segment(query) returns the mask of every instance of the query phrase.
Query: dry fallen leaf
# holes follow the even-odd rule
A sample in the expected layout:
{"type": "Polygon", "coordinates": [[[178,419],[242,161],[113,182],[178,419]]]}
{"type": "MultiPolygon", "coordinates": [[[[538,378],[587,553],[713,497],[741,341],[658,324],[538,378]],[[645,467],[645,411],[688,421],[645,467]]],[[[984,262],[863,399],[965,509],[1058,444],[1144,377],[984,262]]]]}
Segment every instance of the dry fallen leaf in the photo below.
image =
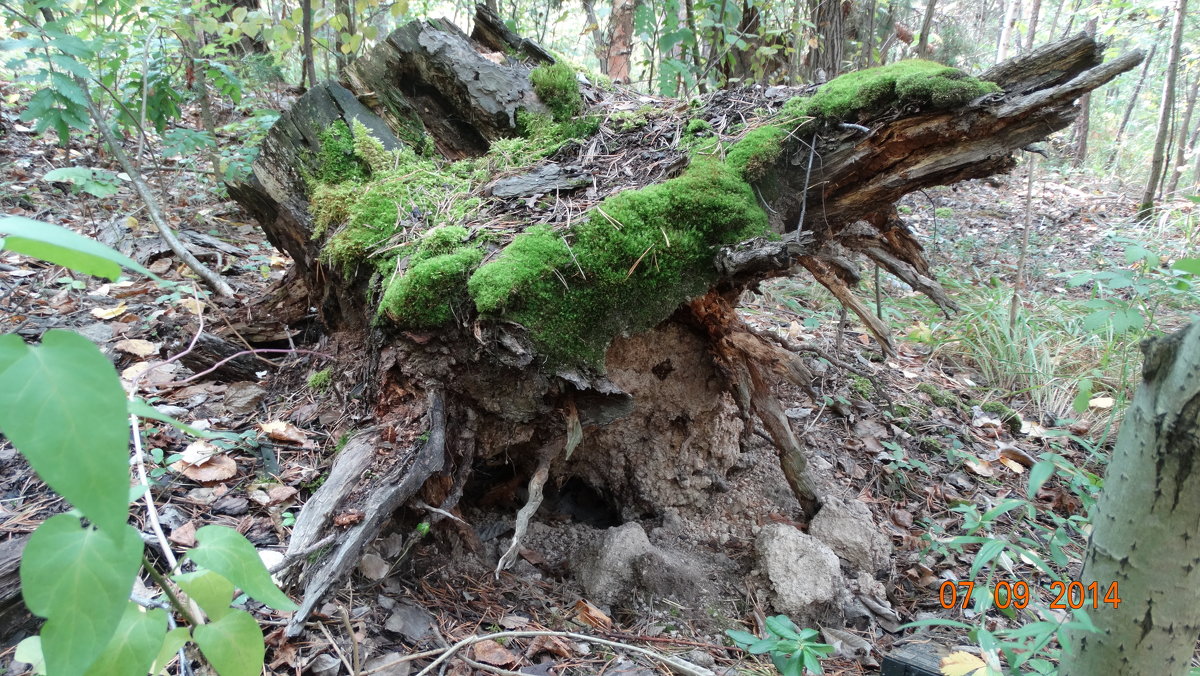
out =
{"type": "Polygon", "coordinates": [[[259,424],[260,429],[272,439],[296,444],[306,448],[312,447],[312,443],[302,431],[290,422],[278,420],[268,422],[259,424]]]}
{"type": "Polygon", "coordinates": [[[223,451],[219,448],[208,442],[203,440],[196,440],[189,444],[180,455],[180,461],[189,465],[199,466],[204,464],[214,457],[220,455],[223,451]]]}
{"type": "Polygon", "coordinates": [[[191,465],[181,460],[170,465],[170,469],[181,474],[190,479],[199,483],[213,483],[223,481],[233,477],[237,472],[237,466],[235,461],[227,455],[220,455],[212,457],[202,465],[191,465]]]}
{"type": "Polygon", "coordinates": [[[960,651],[951,654],[941,660],[940,670],[944,676],[967,676],[985,668],[987,665],[982,659],[972,654],[960,651]]]}
{"type": "Polygon", "coordinates": [[[501,667],[508,667],[515,666],[519,660],[519,657],[494,640],[478,641],[473,646],[474,659],[483,663],[501,667]]]}
{"type": "Polygon", "coordinates": [[[115,349],[143,358],[148,357],[157,353],[159,349],[159,345],[143,339],[126,339],[118,341],[114,345],[115,349]]]}
{"type": "Polygon", "coordinates": [[[574,619],[582,623],[598,629],[606,630],[612,627],[612,620],[601,610],[585,600],[581,599],[575,605],[576,615],[574,619]]]}
{"type": "Polygon", "coordinates": [[[190,548],[195,546],[196,542],[195,538],[196,528],[194,522],[189,521],[174,529],[168,537],[168,540],[184,548],[190,548]]]}
{"type": "Polygon", "coordinates": [[[91,314],[98,319],[113,319],[122,315],[126,312],[127,306],[124,302],[112,308],[95,308],[91,310],[91,314]]]}
{"type": "Polygon", "coordinates": [[[1104,410],[1111,409],[1115,403],[1115,399],[1107,396],[1099,396],[1091,399],[1088,403],[1089,408],[1104,410]]]}
{"type": "Polygon", "coordinates": [[[1025,467],[1020,464],[1020,463],[1006,457],[999,458],[999,462],[1012,471],[1017,474],[1021,474],[1025,471],[1025,467]]]}
{"type": "Polygon", "coordinates": [[[966,459],[964,463],[968,469],[981,476],[988,477],[993,476],[994,471],[989,462],[985,460],[980,460],[966,459]]]}
{"type": "Polygon", "coordinates": [[[191,314],[199,316],[203,313],[205,306],[203,302],[195,298],[183,298],[178,301],[179,306],[191,314]]]}

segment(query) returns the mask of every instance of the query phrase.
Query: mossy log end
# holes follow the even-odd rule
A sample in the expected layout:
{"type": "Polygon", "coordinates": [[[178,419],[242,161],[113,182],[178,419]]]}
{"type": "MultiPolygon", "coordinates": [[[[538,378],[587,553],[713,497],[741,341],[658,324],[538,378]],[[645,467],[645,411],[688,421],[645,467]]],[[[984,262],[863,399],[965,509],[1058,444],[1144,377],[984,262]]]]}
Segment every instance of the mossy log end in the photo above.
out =
{"type": "MultiPolygon", "coordinates": [[[[304,554],[326,539],[337,514],[366,514],[305,574],[305,602],[289,629],[295,634],[322,593],[350,569],[361,549],[401,505],[406,519],[439,518],[480,497],[466,487],[478,467],[507,464],[516,480],[579,476],[631,518],[702,505],[733,467],[757,417],[779,451],[781,468],[797,500],[795,518],[812,518],[830,488],[808,471],[805,453],[772,389],[784,383],[809,391],[809,372],[797,355],[752,331],[734,311],[741,292],[767,278],[806,270],[860,316],[888,352],[888,330],[853,296],[860,253],[948,309],[953,308],[894,205],[907,192],[1010,170],[1017,150],[1071,124],[1078,111],[1074,100],[1139,63],[1140,52],[1102,63],[1100,46],[1082,34],[998,65],[978,80],[936,64],[915,62],[809,88],[759,88],[717,92],[692,105],[596,87],[481,11],[473,39],[445,21],[408,23],[347,68],[341,81],[319,84],[282,115],[264,142],[251,179],[229,187],[231,195],[259,220],[271,242],[296,261],[287,283],[307,287],[346,374],[364,390],[373,421],[341,452],[329,478],[303,510],[288,552],[304,554]]],[[[453,524],[467,545],[473,532],[453,524]]]]}

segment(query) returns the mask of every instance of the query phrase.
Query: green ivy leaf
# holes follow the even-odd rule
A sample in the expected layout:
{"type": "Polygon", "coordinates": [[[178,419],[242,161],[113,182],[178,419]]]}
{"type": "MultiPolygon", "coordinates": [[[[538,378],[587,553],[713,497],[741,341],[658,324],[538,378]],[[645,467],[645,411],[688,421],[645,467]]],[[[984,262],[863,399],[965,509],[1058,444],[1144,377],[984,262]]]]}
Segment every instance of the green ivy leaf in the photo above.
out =
{"type": "Polygon", "coordinates": [[[1055,466],[1053,462],[1048,460],[1044,460],[1035,464],[1030,470],[1027,491],[1027,496],[1030,500],[1034,499],[1038,491],[1053,475],[1055,470],[1055,466]]]}
{"type": "Polygon", "coordinates": [[[125,394],[115,369],[92,342],[72,332],[52,330],[44,335],[40,346],[29,346],[16,334],[0,336],[0,429],[25,456],[41,478],[101,529],[111,534],[119,533],[127,521],[128,467],[127,453],[129,434],[125,394]]]}
{"type": "Polygon", "coordinates": [[[119,184],[116,175],[111,172],[84,167],[65,167],[52,170],[41,178],[46,181],[70,183],[76,189],[100,198],[108,197],[119,192],[119,184]]]}
{"type": "Polygon", "coordinates": [[[277,610],[285,611],[294,610],[298,607],[276,587],[253,545],[235,530],[223,526],[207,525],[196,531],[197,546],[188,552],[187,557],[199,565],[221,575],[255,599],[277,610]]]}
{"type": "Polygon", "coordinates": [[[177,627],[167,633],[160,648],[158,655],[155,659],[149,673],[156,676],[162,672],[171,661],[175,655],[191,638],[191,630],[186,627],[177,627]]]}
{"type": "Polygon", "coordinates": [[[128,601],[115,633],[107,648],[86,672],[86,676],[145,676],[163,643],[167,625],[167,614],[161,609],[151,609],[145,612],[135,603],[128,601]]]}
{"type": "Polygon", "coordinates": [[[114,281],[119,278],[122,266],[157,280],[156,276],[135,261],[94,240],[62,227],[22,217],[0,217],[1,248],[41,259],[86,274],[104,277],[114,281]]]}
{"type": "Polygon", "coordinates": [[[82,674],[108,644],[124,612],[137,570],[141,563],[142,542],[132,527],[123,525],[118,539],[92,528],[83,528],[78,518],[62,513],[45,521],[31,536],[22,555],[20,576],[25,604],[36,615],[48,618],[40,634],[49,674],[82,674]]]}
{"type": "Polygon", "coordinates": [[[1200,258],[1183,258],[1175,262],[1172,267],[1175,269],[1194,275],[1200,276],[1200,258]]]}
{"type": "Polygon", "coordinates": [[[45,661],[41,648],[41,636],[29,636],[18,643],[14,656],[16,660],[31,665],[33,674],[42,674],[46,673],[45,661]]]}
{"type": "Polygon", "coordinates": [[[262,670],[265,651],[263,635],[257,621],[246,612],[235,609],[219,620],[193,628],[193,638],[214,669],[222,676],[259,676],[262,670]]]}
{"type": "Polygon", "coordinates": [[[177,575],[172,578],[204,611],[211,620],[218,620],[231,611],[230,605],[234,594],[234,585],[224,577],[210,570],[203,570],[189,573],[177,575]]]}

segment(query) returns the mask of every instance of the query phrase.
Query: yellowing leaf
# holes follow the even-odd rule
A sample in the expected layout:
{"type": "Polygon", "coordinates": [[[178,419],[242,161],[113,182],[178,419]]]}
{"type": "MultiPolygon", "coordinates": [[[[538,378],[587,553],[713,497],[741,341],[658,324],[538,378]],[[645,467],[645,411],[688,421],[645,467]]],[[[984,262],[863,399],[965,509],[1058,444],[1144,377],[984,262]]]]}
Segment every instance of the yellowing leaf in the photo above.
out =
{"type": "Polygon", "coordinates": [[[959,651],[951,654],[941,660],[940,669],[943,676],[968,676],[986,667],[986,663],[978,657],[969,653],[959,651]]]}
{"type": "Polygon", "coordinates": [[[126,339],[117,342],[114,346],[117,350],[131,354],[140,357],[148,357],[158,352],[158,345],[149,341],[138,339],[126,339]]]}
{"type": "Polygon", "coordinates": [[[203,302],[195,298],[185,298],[179,300],[178,303],[185,311],[198,316],[202,314],[205,306],[203,302]]]}
{"type": "Polygon", "coordinates": [[[122,315],[126,312],[127,306],[124,302],[113,308],[96,308],[91,310],[91,314],[98,319],[113,319],[122,315]]]}

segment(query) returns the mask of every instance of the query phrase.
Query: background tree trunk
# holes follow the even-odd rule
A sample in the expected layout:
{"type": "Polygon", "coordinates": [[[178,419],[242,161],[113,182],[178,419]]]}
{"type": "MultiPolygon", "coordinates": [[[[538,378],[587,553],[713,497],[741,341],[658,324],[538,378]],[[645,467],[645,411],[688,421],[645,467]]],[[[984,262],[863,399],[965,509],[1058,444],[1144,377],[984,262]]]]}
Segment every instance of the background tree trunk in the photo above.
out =
{"type": "Polygon", "coordinates": [[[1186,12],[1187,0],[1178,0],[1174,8],[1171,40],[1166,67],[1163,90],[1160,102],[1160,111],[1153,153],[1148,177],[1137,212],[1137,220],[1149,220],[1153,215],[1155,194],[1161,180],[1165,159],[1165,151],[1174,110],[1175,92],[1186,12]]]}
{"type": "Polygon", "coordinates": [[[1149,54],[1145,60],[1141,71],[1125,109],[1113,142],[1113,147],[1105,164],[1106,170],[1110,170],[1114,166],[1122,148],[1122,140],[1133,111],[1137,103],[1140,92],[1143,87],[1158,47],[1158,41],[1152,44],[1149,54]]]}
{"type": "MultiPolygon", "coordinates": [[[[1088,138],[1090,131],[1090,93],[1084,95],[1079,99],[1080,113],[1075,129],[1075,133],[1072,166],[1076,168],[1080,167],[1086,160],[1088,152],[1088,138]]],[[[1096,19],[1090,19],[1085,28],[1085,33],[1090,36],[1094,36],[1096,28],[1096,19]]]]}
{"type": "Polygon", "coordinates": [[[301,0],[302,18],[302,41],[301,46],[303,58],[302,69],[303,76],[307,81],[307,87],[315,87],[317,83],[315,61],[313,46],[313,21],[312,0],[301,0]]]}
{"type": "Polygon", "coordinates": [[[1200,69],[1193,78],[1187,96],[1184,113],[1178,127],[1174,160],[1167,168],[1167,184],[1164,193],[1168,199],[1176,195],[1180,179],[1187,167],[1187,154],[1192,148],[1188,142],[1192,135],[1192,121],[1198,93],[1200,93],[1200,69]]]}
{"type": "Polygon", "coordinates": [[[1025,47],[1025,51],[1032,51],[1035,42],[1038,24],[1041,10],[1042,0],[1033,0],[1028,23],[1028,29],[1025,47]]]}
{"type": "Polygon", "coordinates": [[[822,72],[827,80],[840,75],[843,59],[845,42],[845,30],[842,3],[838,0],[810,0],[812,4],[810,15],[818,44],[815,50],[810,51],[810,81],[817,81],[817,75],[822,72]]]}
{"type": "Polygon", "coordinates": [[[1120,606],[1104,604],[1087,612],[1100,633],[1073,632],[1070,639],[1072,657],[1063,659],[1060,674],[1071,676],[1160,674],[1164,676],[1187,675],[1200,628],[1200,605],[1194,601],[1200,581],[1200,449],[1200,323],[1195,323],[1173,335],[1144,343],[1143,382],[1124,418],[1094,519],[1094,529],[1085,559],[1081,580],[1085,585],[1096,581],[1102,590],[1118,584],[1120,606]]]}
{"type": "Polygon", "coordinates": [[[1005,10],[998,42],[996,56],[996,61],[1001,62],[1008,58],[1012,32],[1016,19],[1017,11],[1020,4],[1021,0],[1006,0],[1005,5],[1005,10]]]}
{"type": "Polygon", "coordinates": [[[936,0],[928,0],[921,26],[917,49],[916,51],[918,58],[927,58],[929,51],[929,34],[932,28],[933,20],[936,4],[936,0]]]}

